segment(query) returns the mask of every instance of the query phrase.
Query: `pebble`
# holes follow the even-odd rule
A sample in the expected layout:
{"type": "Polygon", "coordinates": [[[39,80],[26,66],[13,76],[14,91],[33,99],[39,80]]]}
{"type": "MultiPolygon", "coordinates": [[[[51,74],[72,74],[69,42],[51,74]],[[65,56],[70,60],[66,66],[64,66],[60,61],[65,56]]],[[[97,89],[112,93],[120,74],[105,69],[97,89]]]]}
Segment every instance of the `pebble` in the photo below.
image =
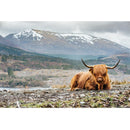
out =
{"type": "Polygon", "coordinates": [[[80,94],[80,96],[81,98],[85,97],[85,94],[80,94]]]}
{"type": "Polygon", "coordinates": [[[128,99],[129,103],[130,101],[130,96],[128,99]]]}
{"type": "Polygon", "coordinates": [[[63,99],[65,97],[61,96],[58,96],[59,99],[63,99]]]}
{"type": "Polygon", "coordinates": [[[39,98],[42,96],[38,95],[36,96],[39,98]]]}
{"type": "Polygon", "coordinates": [[[106,102],[106,99],[101,99],[101,101],[106,102]]]}
{"type": "MultiPolygon", "coordinates": [[[[70,91],[63,89],[58,89],[56,90],[54,89],[42,91],[41,90],[35,91],[23,91],[17,92],[11,91],[4,91],[0,92],[0,101],[5,103],[4,107],[8,106],[8,102],[9,104],[13,104],[15,102],[16,105],[16,101],[21,100],[22,100],[26,103],[34,102],[35,101],[39,103],[45,101],[51,101],[55,102],[60,101],[68,101],[72,100],[75,101],[71,104],[69,104],[73,107],[76,107],[80,105],[82,107],[90,107],[86,105],[92,102],[90,101],[97,102],[99,97],[101,101],[101,103],[102,101],[105,107],[112,107],[112,106],[109,105],[109,103],[113,103],[117,105],[113,107],[115,107],[130,107],[129,104],[127,105],[124,104],[125,100],[126,101],[130,102],[130,98],[129,93],[130,93],[130,89],[128,87],[128,90],[122,90],[115,87],[115,89],[111,89],[110,91],[89,91],[85,90],[75,91],[70,91]],[[124,96],[122,100],[120,102],[118,96],[119,98],[120,94],[124,94],[124,96]],[[86,96],[87,101],[79,101],[86,96]],[[105,99],[101,96],[105,96],[103,94],[108,95],[105,99]],[[113,98],[110,97],[113,96],[113,98]],[[118,105],[120,106],[117,106],[118,105]]],[[[48,107],[53,107],[55,106],[51,105],[50,103],[48,107]]],[[[63,106],[66,107],[68,106],[63,106]]]]}
{"type": "MultiPolygon", "coordinates": [[[[75,97],[75,94],[70,94],[71,99],[72,98],[75,97]]],[[[68,97],[68,96],[67,95],[67,97],[68,97]]]]}
{"type": "Polygon", "coordinates": [[[80,105],[84,105],[86,103],[82,101],[81,103],[80,101],[80,105]]]}
{"type": "Polygon", "coordinates": [[[32,96],[31,98],[30,96],[29,99],[33,100],[32,96]]]}
{"type": "Polygon", "coordinates": [[[56,99],[51,99],[51,101],[55,102],[56,101],[58,100],[56,99]]]}
{"type": "Polygon", "coordinates": [[[89,107],[85,105],[87,105],[86,102],[80,102],[80,107],[89,107]]]}

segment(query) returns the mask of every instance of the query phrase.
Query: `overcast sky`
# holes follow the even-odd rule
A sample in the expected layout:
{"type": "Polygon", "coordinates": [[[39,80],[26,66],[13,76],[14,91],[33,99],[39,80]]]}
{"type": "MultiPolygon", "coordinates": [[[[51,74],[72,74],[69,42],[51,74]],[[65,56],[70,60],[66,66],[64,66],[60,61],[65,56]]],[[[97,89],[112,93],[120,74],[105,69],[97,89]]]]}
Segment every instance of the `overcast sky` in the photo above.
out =
{"type": "Polygon", "coordinates": [[[0,35],[5,36],[11,33],[16,33],[22,31],[26,29],[30,29],[30,28],[43,30],[48,31],[58,32],[63,33],[85,33],[94,35],[100,37],[108,39],[116,42],[129,48],[130,48],[130,22],[103,22],[105,21],[99,22],[100,21],[96,22],[97,21],[92,22],[88,21],[90,22],[81,21],[83,22],[77,21],[79,22],[74,21],[70,22],[72,21],[65,22],[59,21],[60,22],[54,21],[34,22],[25,22],[27,21],[19,22],[12,21],[10,22],[0,22],[0,35]]]}

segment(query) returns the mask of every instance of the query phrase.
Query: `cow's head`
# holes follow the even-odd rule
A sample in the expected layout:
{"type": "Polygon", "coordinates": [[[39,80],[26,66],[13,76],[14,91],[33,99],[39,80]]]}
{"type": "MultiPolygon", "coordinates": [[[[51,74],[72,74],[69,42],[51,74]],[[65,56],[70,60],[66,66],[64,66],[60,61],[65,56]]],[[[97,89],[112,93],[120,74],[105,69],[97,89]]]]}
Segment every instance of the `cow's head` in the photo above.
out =
{"type": "Polygon", "coordinates": [[[117,62],[115,66],[111,67],[106,66],[105,64],[101,64],[92,66],[88,66],[81,58],[82,63],[88,68],[91,68],[89,70],[94,76],[96,80],[99,84],[101,84],[105,82],[107,77],[107,69],[113,69],[119,64],[120,60],[117,62]]]}

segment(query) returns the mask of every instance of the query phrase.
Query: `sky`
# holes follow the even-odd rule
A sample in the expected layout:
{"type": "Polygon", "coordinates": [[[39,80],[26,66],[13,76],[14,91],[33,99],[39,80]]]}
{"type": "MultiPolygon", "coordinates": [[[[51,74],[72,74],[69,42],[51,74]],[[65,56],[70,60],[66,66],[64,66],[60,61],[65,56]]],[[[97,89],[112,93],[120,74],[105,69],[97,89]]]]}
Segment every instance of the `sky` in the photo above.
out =
{"type": "Polygon", "coordinates": [[[0,23],[0,35],[5,36],[11,33],[15,33],[26,30],[27,29],[36,29],[48,31],[63,33],[85,33],[93,35],[98,37],[105,38],[118,43],[126,47],[130,48],[130,23],[128,20],[127,22],[123,21],[119,22],[119,21],[98,21],[3,21],[1,22],[0,23]]]}

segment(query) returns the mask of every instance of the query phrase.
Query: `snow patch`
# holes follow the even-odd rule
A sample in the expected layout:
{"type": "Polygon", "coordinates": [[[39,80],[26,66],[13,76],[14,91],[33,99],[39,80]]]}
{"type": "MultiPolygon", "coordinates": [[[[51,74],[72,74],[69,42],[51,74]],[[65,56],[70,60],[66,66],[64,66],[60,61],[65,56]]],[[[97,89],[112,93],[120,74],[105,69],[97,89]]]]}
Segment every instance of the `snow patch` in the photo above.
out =
{"type": "Polygon", "coordinates": [[[26,38],[30,38],[30,37],[34,40],[38,40],[39,41],[44,37],[42,35],[37,33],[34,31],[30,29],[28,29],[22,32],[20,32],[16,34],[14,34],[14,38],[19,39],[22,37],[26,38]]]}
{"type": "Polygon", "coordinates": [[[79,40],[81,40],[82,43],[89,42],[87,43],[94,44],[93,40],[97,39],[89,35],[85,34],[79,34],[77,33],[78,34],[74,33],[71,34],[62,34],[58,35],[60,34],[56,35],[58,36],[62,37],[61,36],[65,38],[67,37],[71,37],[70,41],[79,40]]]}

